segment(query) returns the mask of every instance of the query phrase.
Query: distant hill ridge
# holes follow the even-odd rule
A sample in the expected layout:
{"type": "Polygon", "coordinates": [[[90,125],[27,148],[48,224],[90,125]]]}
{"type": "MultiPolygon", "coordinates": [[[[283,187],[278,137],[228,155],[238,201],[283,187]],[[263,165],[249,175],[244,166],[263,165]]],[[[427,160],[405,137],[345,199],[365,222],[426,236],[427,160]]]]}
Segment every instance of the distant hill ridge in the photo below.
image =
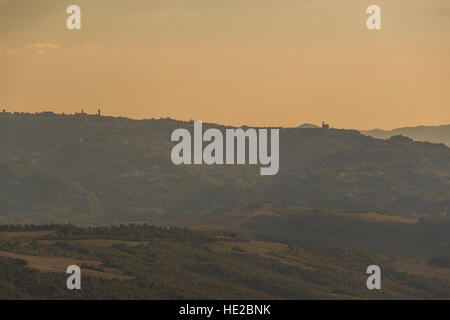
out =
{"type": "Polygon", "coordinates": [[[435,143],[442,143],[450,147],[450,125],[443,125],[439,126],[428,126],[406,127],[396,129],[392,130],[386,130],[376,129],[365,131],[359,131],[363,134],[371,136],[380,139],[388,139],[393,136],[397,135],[401,135],[409,137],[414,140],[419,141],[425,141],[435,143]]]}
{"type": "Polygon", "coordinates": [[[318,126],[313,124],[307,123],[305,123],[297,127],[300,128],[321,128],[318,126]]]}

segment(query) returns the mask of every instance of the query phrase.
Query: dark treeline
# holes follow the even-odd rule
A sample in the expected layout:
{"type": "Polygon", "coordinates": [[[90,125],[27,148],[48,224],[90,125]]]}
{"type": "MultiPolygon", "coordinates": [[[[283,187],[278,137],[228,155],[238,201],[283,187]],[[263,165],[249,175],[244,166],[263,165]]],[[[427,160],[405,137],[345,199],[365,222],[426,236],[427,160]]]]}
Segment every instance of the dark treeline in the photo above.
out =
{"type": "Polygon", "coordinates": [[[61,225],[51,224],[47,225],[25,224],[9,224],[5,225],[0,225],[0,232],[20,232],[41,231],[48,231],[57,230],[60,226],[61,225]]]}
{"type": "MultiPolygon", "coordinates": [[[[108,239],[118,239],[138,241],[143,241],[155,239],[170,239],[174,241],[187,241],[195,243],[203,243],[215,241],[216,237],[212,234],[204,232],[195,232],[186,228],[170,227],[158,227],[146,223],[138,224],[135,223],[131,224],[126,224],[107,226],[78,226],[70,224],[64,225],[51,224],[49,225],[36,225],[32,224],[14,225],[0,225],[0,232],[21,232],[44,231],[54,231],[54,233],[44,237],[48,239],[64,239],[66,240],[99,238],[108,239]]],[[[228,232],[225,237],[230,238],[238,237],[228,232]]]]}
{"type": "Polygon", "coordinates": [[[125,224],[109,226],[100,226],[102,227],[90,226],[62,225],[57,228],[55,236],[56,238],[67,239],[86,239],[99,237],[105,239],[118,239],[138,241],[143,241],[155,239],[170,239],[174,241],[187,241],[195,243],[204,243],[212,241],[215,241],[214,236],[203,232],[195,232],[185,228],[171,227],[158,227],[145,223],[141,224],[125,224]]]}

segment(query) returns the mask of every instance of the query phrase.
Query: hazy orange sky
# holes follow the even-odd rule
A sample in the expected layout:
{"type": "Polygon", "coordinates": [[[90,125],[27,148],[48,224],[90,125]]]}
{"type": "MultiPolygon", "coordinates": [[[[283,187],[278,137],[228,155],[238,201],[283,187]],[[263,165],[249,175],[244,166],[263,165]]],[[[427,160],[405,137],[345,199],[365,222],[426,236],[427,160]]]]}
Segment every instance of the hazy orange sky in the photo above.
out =
{"type": "Polygon", "coordinates": [[[235,125],[296,126],[305,122],[320,124],[323,119],[334,127],[363,129],[380,128],[388,129],[404,126],[450,124],[450,0],[148,0],[0,0],[0,107],[12,111],[33,112],[47,110],[70,113],[83,109],[92,114],[100,107],[105,115],[120,115],[135,118],[168,117],[187,120],[192,119],[235,125]],[[76,3],[82,8],[82,31],[66,30],[66,7],[76,3]],[[366,7],[377,3],[382,9],[382,31],[369,31],[366,27],[366,7]]]}

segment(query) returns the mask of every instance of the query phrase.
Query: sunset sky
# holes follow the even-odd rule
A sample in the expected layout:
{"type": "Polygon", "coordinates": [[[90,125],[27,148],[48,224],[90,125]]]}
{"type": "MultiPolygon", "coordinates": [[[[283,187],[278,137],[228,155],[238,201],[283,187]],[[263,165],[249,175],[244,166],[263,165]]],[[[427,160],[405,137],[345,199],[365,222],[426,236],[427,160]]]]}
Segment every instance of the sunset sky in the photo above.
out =
{"type": "Polygon", "coordinates": [[[234,125],[296,126],[305,122],[320,124],[323,119],[338,128],[370,129],[375,128],[390,129],[403,126],[450,124],[450,0],[148,0],[0,0],[0,108],[10,111],[34,112],[47,110],[70,113],[83,109],[92,114],[100,107],[106,115],[119,115],[134,118],[168,117],[184,120],[192,119],[234,125]],[[366,8],[374,3],[382,8],[382,31],[369,31],[366,27],[366,8]],[[66,8],[72,4],[80,5],[82,12],[82,31],[66,30],[66,8]]]}

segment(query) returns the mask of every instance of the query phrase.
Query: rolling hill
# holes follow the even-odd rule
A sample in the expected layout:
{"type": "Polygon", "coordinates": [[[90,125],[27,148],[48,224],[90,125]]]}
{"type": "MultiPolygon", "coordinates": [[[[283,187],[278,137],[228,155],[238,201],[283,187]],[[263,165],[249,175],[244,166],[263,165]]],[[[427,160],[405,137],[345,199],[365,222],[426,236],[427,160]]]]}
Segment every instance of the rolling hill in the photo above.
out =
{"type": "MultiPolygon", "coordinates": [[[[184,122],[167,119],[138,120],[84,115],[60,115],[47,113],[43,114],[0,114],[0,144],[2,203],[1,223],[108,223],[165,220],[187,217],[209,216],[236,206],[257,201],[272,201],[304,208],[317,208],[339,212],[382,212],[397,215],[446,215],[450,206],[450,149],[443,145],[419,142],[403,137],[393,137],[388,140],[378,140],[351,130],[336,130],[288,128],[280,130],[280,172],[274,176],[260,176],[257,166],[242,165],[238,166],[175,166],[170,159],[171,148],[170,135],[174,129],[182,127],[192,129],[192,122],[184,122]]],[[[205,124],[223,130],[225,126],[205,124]]]]}
{"type": "MultiPolygon", "coordinates": [[[[258,166],[241,165],[231,166],[175,166],[170,159],[170,133],[178,128],[192,129],[193,123],[164,119],[137,120],[81,114],[76,115],[1,113],[0,122],[0,298],[41,299],[351,299],[449,298],[450,292],[449,250],[450,150],[446,145],[415,141],[400,135],[382,141],[352,130],[312,128],[280,128],[280,172],[274,176],[260,176],[258,166]],[[84,273],[82,293],[65,290],[65,264],[81,262],[84,273]],[[383,289],[380,293],[367,290],[365,268],[372,263],[383,268],[383,289]]],[[[227,127],[214,124],[203,124],[223,131],[227,127]]]]}

